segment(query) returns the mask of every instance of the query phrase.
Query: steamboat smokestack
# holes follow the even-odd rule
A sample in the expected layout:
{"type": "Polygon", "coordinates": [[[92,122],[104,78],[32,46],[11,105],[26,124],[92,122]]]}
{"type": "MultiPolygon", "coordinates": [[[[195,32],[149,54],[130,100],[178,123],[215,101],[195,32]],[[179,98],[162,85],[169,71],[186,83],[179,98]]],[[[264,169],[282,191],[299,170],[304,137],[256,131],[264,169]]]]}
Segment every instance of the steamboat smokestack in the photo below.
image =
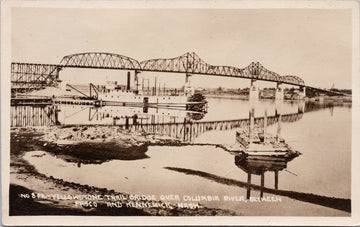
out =
{"type": "Polygon", "coordinates": [[[125,89],[130,90],[130,78],[131,76],[129,71],[127,74],[127,88],[125,89]]]}

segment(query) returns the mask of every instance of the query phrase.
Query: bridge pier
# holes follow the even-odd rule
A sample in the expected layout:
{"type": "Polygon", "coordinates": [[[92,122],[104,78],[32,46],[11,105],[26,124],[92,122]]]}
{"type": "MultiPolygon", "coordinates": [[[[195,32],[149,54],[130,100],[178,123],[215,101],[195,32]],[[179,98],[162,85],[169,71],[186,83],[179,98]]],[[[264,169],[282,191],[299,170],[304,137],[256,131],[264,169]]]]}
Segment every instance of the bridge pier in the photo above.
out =
{"type": "Polygon", "coordinates": [[[258,102],[259,98],[259,93],[258,89],[256,85],[256,81],[255,79],[251,79],[250,87],[249,96],[250,107],[255,108],[258,102]]]}
{"type": "MultiPolygon", "coordinates": [[[[134,91],[139,92],[139,84],[140,86],[139,81],[138,74],[142,73],[141,72],[137,70],[135,70],[134,73],[134,82],[136,89],[136,90],[134,91]]],[[[141,84],[142,86],[143,88],[143,84],[141,84]]]]}
{"type": "Polygon", "coordinates": [[[280,83],[278,82],[276,86],[275,96],[275,100],[277,101],[281,101],[282,102],[284,98],[284,91],[282,87],[282,83],[280,83]]]}
{"type": "Polygon", "coordinates": [[[193,95],[194,93],[194,89],[191,87],[190,82],[190,78],[192,75],[188,73],[186,73],[184,88],[184,94],[187,95],[193,95]]]}
{"type": "Polygon", "coordinates": [[[305,111],[305,101],[301,100],[300,100],[298,104],[298,113],[304,113],[305,111]]]}
{"type": "Polygon", "coordinates": [[[300,86],[299,89],[300,90],[299,93],[299,99],[301,100],[305,99],[306,95],[306,87],[302,86],[300,86]]]}

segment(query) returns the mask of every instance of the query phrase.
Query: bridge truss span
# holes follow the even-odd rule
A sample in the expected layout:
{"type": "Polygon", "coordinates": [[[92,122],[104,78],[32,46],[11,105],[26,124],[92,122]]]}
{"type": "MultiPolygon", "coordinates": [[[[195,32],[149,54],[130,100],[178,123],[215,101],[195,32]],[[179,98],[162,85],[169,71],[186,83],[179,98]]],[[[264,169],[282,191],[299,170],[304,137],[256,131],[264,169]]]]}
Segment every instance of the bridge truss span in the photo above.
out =
{"type": "Polygon", "coordinates": [[[92,68],[105,69],[111,69],[132,70],[140,70],[141,67],[138,61],[132,58],[125,56],[117,54],[110,53],[94,52],[87,53],[81,53],[69,55],[63,57],[60,63],[64,67],[92,68]]]}
{"type": "Polygon", "coordinates": [[[25,63],[21,63],[13,62],[11,65],[11,78],[12,88],[20,89],[25,88],[37,88],[45,86],[57,86],[59,71],[61,70],[61,66],[52,64],[45,64],[25,63]]]}
{"type": "Polygon", "coordinates": [[[224,76],[224,77],[241,78],[259,80],[288,84],[298,86],[305,86],[304,81],[299,77],[290,75],[282,76],[266,68],[258,62],[253,62],[244,68],[239,68],[231,66],[216,66],[207,63],[203,60],[194,52],[189,52],[177,57],[172,58],[154,59],[146,60],[140,62],[132,58],[119,54],[99,52],[88,52],[86,53],[80,53],[64,56],[61,60],[59,64],[42,64],[20,63],[12,63],[11,68],[11,80],[13,88],[30,86],[35,87],[52,86],[56,86],[59,78],[59,71],[64,68],[88,68],[103,69],[126,70],[132,70],[136,72],[146,71],[153,72],[184,73],[188,75],[196,74],[201,75],[224,76]]]}
{"type": "Polygon", "coordinates": [[[299,77],[291,75],[284,75],[286,76],[282,76],[283,83],[294,85],[305,86],[304,80],[299,77]]]}
{"type": "Polygon", "coordinates": [[[239,68],[231,66],[217,66],[211,65],[202,60],[196,53],[192,52],[187,53],[175,58],[153,59],[142,61],[140,62],[141,66],[141,70],[145,71],[149,71],[177,73],[199,74],[206,75],[210,75],[232,77],[254,79],[277,82],[285,83],[289,80],[284,80],[284,78],[278,74],[267,69],[258,62],[253,62],[245,68],[239,68]]]}
{"type": "Polygon", "coordinates": [[[170,72],[182,73],[214,75],[231,76],[233,77],[240,76],[246,77],[242,69],[234,67],[228,66],[214,66],[207,63],[200,58],[199,58],[197,54],[193,52],[189,52],[178,57],[165,59],[153,59],[147,60],[140,62],[142,70],[147,71],[170,72]]]}

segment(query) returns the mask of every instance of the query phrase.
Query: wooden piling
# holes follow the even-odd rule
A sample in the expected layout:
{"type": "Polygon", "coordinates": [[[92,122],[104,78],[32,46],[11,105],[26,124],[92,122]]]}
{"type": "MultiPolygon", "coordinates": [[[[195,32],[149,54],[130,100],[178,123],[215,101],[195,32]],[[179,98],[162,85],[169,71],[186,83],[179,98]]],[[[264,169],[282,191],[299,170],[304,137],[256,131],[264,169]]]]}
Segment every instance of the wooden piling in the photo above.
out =
{"type": "Polygon", "coordinates": [[[250,117],[249,132],[249,145],[252,144],[253,140],[253,136],[254,124],[254,108],[251,108],[249,112],[250,117]]]}
{"type": "Polygon", "coordinates": [[[275,189],[278,189],[278,170],[275,170],[274,174],[275,176],[275,189]]]}
{"type": "Polygon", "coordinates": [[[261,185],[260,198],[264,197],[263,196],[264,181],[264,171],[262,171],[261,174],[261,185]]]}
{"type": "Polygon", "coordinates": [[[250,190],[250,186],[249,186],[251,183],[251,174],[249,171],[247,177],[247,182],[249,185],[247,187],[247,197],[245,198],[249,199],[250,197],[251,191],[250,190]]]}
{"type": "Polygon", "coordinates": [[[264,144],[266,142],[266,138],[267,128],[268,121],[267,114],[267,109],[265,109],[264,116],[264,144]]]}
{"type": "Polygon", "coordinates": [[[276,139],[279,143],[280,139],[281,131],[281,117],[282,119],[281,112],[278,116],[278,123],[277,121],[278,125],[277,130],[276,139]]]}

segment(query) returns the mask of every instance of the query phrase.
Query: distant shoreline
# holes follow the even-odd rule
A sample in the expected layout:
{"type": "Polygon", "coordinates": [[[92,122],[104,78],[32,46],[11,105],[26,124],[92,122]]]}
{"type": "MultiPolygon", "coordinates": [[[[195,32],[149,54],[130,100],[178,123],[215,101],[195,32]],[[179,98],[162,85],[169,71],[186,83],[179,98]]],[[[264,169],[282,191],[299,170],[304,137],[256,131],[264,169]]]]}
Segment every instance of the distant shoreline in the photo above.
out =
{"type": "Polygon", "coordinates": [[[207,98],[219,98],[234,99],[248,100],[248,95],[227,95],[211,94],[205,94],[204,96],[207,98]]]}

